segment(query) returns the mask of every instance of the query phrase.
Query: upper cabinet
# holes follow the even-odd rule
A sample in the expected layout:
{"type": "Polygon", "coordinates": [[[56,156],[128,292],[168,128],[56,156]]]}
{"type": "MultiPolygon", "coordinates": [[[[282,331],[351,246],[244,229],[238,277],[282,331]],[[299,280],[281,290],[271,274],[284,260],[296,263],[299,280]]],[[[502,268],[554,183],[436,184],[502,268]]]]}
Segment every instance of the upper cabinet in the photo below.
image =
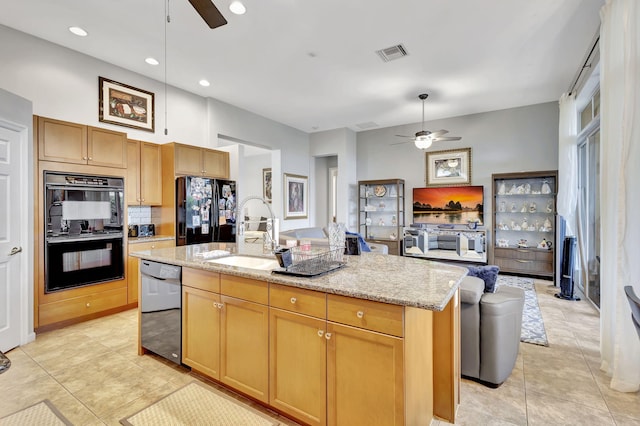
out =
{"type": "Polygon", "coordinates": [[[39,160],[91,165],[118,168],[127,168],[127,141],[125,133],[42,117],[38,117],[38,156],[39,160]]]}
{"type": "Polygon", "coordinates": [[[226,152],[174,143],[175,167],[175,175],[181,175],[200,176],[216,178],[229,178],[229,154],[226,152]]]}
{"type": "Polygon", "coordinates": [[[153,206],[162,204],[162,162],[160,145],[142,141],[128,140],[128,152],[127,156],[128,160],[126,186],[127,205],[148,205],[153,206]]]}

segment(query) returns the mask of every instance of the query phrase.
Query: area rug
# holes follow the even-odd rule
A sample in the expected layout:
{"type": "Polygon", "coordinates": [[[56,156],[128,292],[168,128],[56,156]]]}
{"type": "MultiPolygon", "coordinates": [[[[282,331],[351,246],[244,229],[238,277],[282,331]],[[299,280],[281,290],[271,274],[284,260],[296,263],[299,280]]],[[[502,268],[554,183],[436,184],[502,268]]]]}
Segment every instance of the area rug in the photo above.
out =
{"type": "Polygon", "coordinates": [[[66,419],[50,401],[45,399],[31,406],[9,415],[2,418],[0,418],[0,425],[5,426],[13,425],[17,426],[32,425],[49,425],[54,426],[58,425],[63,426],[68,425],[72,425],[72,423],[66,419]]]}
{"type": "Polygon", "coordinates": [[[266,416],[241,402],[208,387],[198,382],[192,382],[154,403],[148,407],[120,421],[122,425],[142,426],[173,425],[171,426],[186,425],[231,426],[239,425],[248,426],[268,426],[279,425],[279,422],[266,416]]]}
{"type": "Polygon", "coordinates": [[[499,275],[496,286],[505,285],[525,289],[525,301],[522,320],[521,337],[522,342],[544,346],[548,346],[548,342],[544,325],[538,302],[533,279],[515,276],[499,275]]]}

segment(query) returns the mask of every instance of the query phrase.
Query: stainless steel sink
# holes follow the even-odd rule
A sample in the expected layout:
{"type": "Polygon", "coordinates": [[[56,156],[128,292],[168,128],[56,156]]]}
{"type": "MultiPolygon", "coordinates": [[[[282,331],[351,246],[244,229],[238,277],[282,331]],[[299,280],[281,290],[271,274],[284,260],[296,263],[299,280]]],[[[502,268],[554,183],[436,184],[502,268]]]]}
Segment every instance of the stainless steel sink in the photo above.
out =
{"type": "Polygon", "coordinates": [[[208,262],[217,264],[240,267],[244,268],[262,270],[272,270],[279,267],[279,263],[276,259],[257,257],[249,256],[235,255],[214,259],[208,260],[208,262]]]}

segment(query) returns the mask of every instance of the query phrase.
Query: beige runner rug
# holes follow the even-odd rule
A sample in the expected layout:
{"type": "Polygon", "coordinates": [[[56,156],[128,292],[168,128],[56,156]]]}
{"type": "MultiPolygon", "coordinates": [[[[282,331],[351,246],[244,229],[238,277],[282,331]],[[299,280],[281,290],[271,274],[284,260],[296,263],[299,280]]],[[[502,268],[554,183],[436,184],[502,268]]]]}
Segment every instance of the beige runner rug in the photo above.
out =
{"type": "Polygon", "coordinates": [[[188,384],[135,414],[119,421],[124,425],[138,426],[175,425],[190,425],[231,426],[235,425],[252,426],[270,426],[279,425],[279,422],[266,416],[241,402],[212,389],[206,387],[198,382],[188,384]]]}
{"type": "Polygon", "coordinates": [[[31,406],[4,417],[0,419],[0,425],[5,426],[14,425],[18,426],[31,425],[69,426],[73,424],[67,420],[50,401],[45,399],[31,406]]]}

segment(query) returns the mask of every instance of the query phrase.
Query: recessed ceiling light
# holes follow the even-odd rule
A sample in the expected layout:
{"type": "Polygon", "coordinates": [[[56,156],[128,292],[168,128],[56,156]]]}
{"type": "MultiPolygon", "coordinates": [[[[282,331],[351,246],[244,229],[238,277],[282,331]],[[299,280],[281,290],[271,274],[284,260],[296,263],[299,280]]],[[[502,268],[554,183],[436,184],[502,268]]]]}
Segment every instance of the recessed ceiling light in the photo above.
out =
{"type": "Polygon", "coordinates": [[[208,81],[204,79],[203,79],[199,81],[199,84],[204,87],[209,87],[210,85],[209,81],[208,81]]]}
{"type": "Polygon", "coordinates": [[[75,26],[71,26],[73,27],[69,27],[69,31],[78,36],[79,36],[83,37],[88,35],[87,30],[86,32],[83,28],[75,26]]]}
{"type": "Polygon", "coordinates": [[[149,57],[145,59],[145,62],[150,65],[154,65],[154,66],[159,64],[158,60],[154,59],[156,58],[149,57]]]}
{"type": "Polygon", "coordinates": [[[234,1],[230,4],[229,8],[231,12],[235,14],[240,15],[245,14],[246,10],[245,6],[239,1],[234,1]]]}

